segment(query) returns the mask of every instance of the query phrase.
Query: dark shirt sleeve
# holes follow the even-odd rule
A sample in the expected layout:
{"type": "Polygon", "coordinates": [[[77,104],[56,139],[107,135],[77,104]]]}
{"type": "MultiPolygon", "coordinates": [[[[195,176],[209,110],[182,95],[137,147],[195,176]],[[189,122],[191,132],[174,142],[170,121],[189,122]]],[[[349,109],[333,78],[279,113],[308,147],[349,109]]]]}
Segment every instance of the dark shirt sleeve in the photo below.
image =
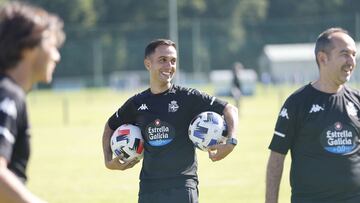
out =
{"type": "Polygon", "coordinates": [[[135,116],[134,115],[134,108],[133,98],[131,98],[124,103],[108,120],[109,127],[113,130],[115,130],[120,126],[123,124],[128,123],[133,123],[134,121],[135,116]]]}
{"type": "Polygon", "coordinates": [[[10,161],[12,154],[14,144],[15,144],[17,132],[16,124],[17,110],[16,105],[14,100],[7,98],[1,100],[0,103],[0,155],[9,161],[10,161]]]}
{"type": "Polygon", "coordinates": [[[288,151],[291,147],[294,138],[296,133],[296,122],[297,118],[296,109],[296,105],[290,97],[284,104],[278,116],[274,132],[269,148],[273,151],[283,154],[287,154],[288,151]]]}
{"type": "Polygon", "coordinates": [[[191,89],[189,93],[191,97],[190,101],[192,105],[194,113],[198,114],[205,111],[213,111],[221,115],[223,115],[223,111],[225,107],[227,104],[227,102],[217,98],[218,97],[212,96],[194,89],[191,89]]]}

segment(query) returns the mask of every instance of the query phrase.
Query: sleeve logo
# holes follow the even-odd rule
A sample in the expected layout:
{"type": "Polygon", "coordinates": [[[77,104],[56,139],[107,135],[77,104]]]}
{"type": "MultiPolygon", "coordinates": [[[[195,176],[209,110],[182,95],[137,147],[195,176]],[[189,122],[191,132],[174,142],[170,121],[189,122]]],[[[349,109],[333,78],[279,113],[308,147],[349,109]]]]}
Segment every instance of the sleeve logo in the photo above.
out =
{"type": "Polygon", "coordinates": [[[14,119],[18,118],[17,117],[17,112],[16,105],[14,101],[15,100],[8,99],[10,98],[6,98],[0,102],[0,111],[1,111],[8,115],[14,119]]]}
{"type": "Polygon", "coordinates": [[[287,109],[285,108],[283,108],[280,113],[279,116],[283,118],[289,119],[288,112],[287,114],[287,109]]]}

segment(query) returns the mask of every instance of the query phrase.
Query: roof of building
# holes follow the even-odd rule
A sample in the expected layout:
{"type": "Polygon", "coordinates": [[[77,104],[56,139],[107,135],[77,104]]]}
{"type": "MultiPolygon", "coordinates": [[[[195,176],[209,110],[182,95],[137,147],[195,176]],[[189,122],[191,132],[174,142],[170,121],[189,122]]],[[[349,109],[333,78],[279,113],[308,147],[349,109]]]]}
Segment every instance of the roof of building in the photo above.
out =
{"type": "MultiPolygon", "coordinates": [[[[311,60],[315,60],[315,56],[314,51],[315,47],[315,43],[304,43],[300,44],[279,44],[265,45],[264,49],[263,50],[264,54],[272,61],[298,61],[311,60]]],[[[360,43],[356,43],[357,49],[358,50],[360,50],[360,43]]],[[[360,56],[359,54],[357,54],[357,58],[359,58],[360,56]]]]}

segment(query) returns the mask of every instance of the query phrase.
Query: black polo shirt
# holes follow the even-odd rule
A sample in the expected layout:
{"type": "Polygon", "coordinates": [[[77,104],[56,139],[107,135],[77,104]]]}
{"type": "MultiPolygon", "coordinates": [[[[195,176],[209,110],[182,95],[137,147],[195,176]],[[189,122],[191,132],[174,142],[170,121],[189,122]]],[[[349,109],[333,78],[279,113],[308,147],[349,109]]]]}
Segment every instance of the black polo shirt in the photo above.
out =
{"type": "Polygon", "coordinates": [[[12,79],[4,75],[0,75],[0,156],[4,157],[8,162],[8,168],[17,175],[22,182],[26,182],[26,168],[30,154],[29,136],[28,129],[29,127],[25,99],[25,94],[21,87],[16,84],[12,79]]]}
{"type": "Polygon", "coordinates": [[[360,153],[359,149],[360,111],[360,96],[359,92],[345,86],[341,91],[335,94],[330,94],[319,91],[310,84],[308,84],[290,96],[286,101],[282,108],[277,121],[274,134],[269,148],[274,151],[284,154],[291,150],[291,167],[290,180],[292,188],[292,202],[342,202],[351,203],[360,202],[360,153]]]}
{"type": "Polygon", "coordinates": [[[196,187],[198,182],[197,175],[197,163],[194,146],[188,136],[188,127],[191,121],[195,116],[204,111],[213,111],[222,115],[224,108],[227,103],[194,89],[172,85],[171,89],[159,94],[154,94],[148,89],[132,97],[109,119],[109,127],[114,130],[119,126],[125,123],[129,123],[134,124],[140,127],[145,143],[144,157],[140,177],[140,192],[153,191],[166,188],[179,186],[196,187]]]}

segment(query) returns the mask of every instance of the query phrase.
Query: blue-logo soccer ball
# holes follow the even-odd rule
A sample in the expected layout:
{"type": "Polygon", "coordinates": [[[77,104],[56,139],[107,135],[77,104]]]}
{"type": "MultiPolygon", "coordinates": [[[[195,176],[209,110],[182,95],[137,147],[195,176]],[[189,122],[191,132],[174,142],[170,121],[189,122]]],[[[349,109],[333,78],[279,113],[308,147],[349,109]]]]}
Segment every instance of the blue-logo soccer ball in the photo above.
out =
{"type": "Polygon", "coordinates": [[[203,151],[207,151],[208,147],[216,144],[224,142],[226,139],[226,129],[227,129],[225,121],[222,116],[215,112],[207,111],[201,113],[194,118],[190,123],[188,132],[190,140],[193,142],[196,147],[203,151]]]}

